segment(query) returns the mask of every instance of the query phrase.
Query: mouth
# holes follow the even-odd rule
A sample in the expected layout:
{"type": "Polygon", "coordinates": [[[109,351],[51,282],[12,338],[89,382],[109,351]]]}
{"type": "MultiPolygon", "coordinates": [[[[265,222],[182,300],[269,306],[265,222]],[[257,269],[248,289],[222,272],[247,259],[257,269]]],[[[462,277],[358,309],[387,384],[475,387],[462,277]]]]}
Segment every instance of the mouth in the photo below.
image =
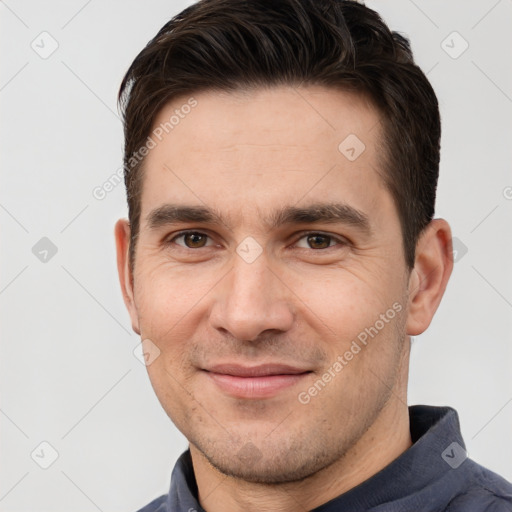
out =
{"type": "Polygon", "coordinates": [[[311,370],[291,366],[282,364],[265,364],[254,366],[244,366],[232,363],[216,365],[203,370],[208,378],[223,392],[235,398],[248,399],[260,399],[273,397],[282,391],[295,385],[312,372],[311,370]]]}

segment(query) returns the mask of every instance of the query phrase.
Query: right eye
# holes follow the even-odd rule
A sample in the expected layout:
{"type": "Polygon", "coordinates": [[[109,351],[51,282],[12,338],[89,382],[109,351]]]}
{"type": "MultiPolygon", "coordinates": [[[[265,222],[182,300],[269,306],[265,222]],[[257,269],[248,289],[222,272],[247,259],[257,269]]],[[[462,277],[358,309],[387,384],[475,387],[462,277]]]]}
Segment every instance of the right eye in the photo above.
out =
{"type": "Polygon", "coordinates": [[[179,233],[164,243],[167,245],[175,244],[186,249],[200,249],[204,247],[207,247],[206,243],[209,236],[206,234],[198,231],[188,230],[179,233]],[[183,243],[177,243],[176,240],[183,239],[183,243]]]}

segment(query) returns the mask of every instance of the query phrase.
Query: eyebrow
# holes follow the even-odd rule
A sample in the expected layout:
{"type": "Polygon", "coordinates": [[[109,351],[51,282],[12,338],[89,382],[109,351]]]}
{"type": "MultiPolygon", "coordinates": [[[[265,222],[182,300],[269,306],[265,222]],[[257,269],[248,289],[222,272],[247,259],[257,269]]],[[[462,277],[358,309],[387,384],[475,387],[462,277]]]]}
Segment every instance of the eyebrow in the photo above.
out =
{"type": "MultiPolygon", "coordinates": [[[[285,225],[296,224],[326,223],[331,224],[339,223],[349,225],[368,235],[372,234],[371,224],[368,215],[357,209],[344,203],[315,203],[304,207],[288,206],[280,208],[263,220],[265,226],[271,230],[285,225]]],[[[146,218],[149,229],[154,230],[170,224],[193,222],[213,225],[218,224],[230,225],[219,212],[214,209],[203,206],[187,205],[165,204],[151,211],[146,218]]]]}

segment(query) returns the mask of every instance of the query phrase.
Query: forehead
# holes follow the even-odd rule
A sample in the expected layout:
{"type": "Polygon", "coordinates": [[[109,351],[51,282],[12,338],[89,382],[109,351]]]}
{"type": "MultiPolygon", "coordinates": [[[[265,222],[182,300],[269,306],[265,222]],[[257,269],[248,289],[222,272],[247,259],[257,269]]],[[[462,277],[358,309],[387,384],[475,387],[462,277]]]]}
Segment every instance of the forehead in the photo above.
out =
{"type": "Polygon", "coordinates": [[[303,88],[281,87],[232,92],[208,91],[175,99],[161,110],[155,120],[151,137],[155,142],[145,160],[141,215],[143,220],[153,209],[166,203],[207,206],[231,216],[233,221],[249,216],[255,222],[256,212],[265,213],[265,218],[282,206],[342,201],[361,211],[377,212],[390,198],[379,175],[381,130],[378,113],[366,99],[358,94],[315,86],[303,88]]]}

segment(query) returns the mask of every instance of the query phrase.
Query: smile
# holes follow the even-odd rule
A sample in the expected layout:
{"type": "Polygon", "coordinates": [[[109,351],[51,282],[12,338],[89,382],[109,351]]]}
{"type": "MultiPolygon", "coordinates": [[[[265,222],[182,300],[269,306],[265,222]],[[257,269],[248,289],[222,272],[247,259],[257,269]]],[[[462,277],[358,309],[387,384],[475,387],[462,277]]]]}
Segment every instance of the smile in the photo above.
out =
{"type": "Polygon", "coordinates": [[[290,387],[296,384],[300,381],[312,371],[279,364],[270,364],[248,367],[232,364],[214,366],[204,371],[209,379],[223,392],[230,395],[235,398],[246,399],[258,399],[269,398],[290,387]]]}

